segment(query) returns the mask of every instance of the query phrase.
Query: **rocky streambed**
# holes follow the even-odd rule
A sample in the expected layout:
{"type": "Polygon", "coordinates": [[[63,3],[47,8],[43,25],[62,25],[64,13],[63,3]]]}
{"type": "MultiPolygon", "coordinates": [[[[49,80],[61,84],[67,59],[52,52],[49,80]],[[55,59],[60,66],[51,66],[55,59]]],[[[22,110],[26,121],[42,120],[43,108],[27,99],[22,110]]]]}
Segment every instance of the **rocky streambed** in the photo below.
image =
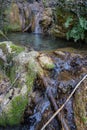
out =
{"type": "MultiPolygon", "coordinates": [[[[47,122],[57,109],[61,107],[61,106],[66,100],[77,84],[87,73],[87,55],[76,54],[76,53],[66,51],[58,50],[53,51],[49,52],[39,52],[32,50],[30,50],[30,51],[23,47],[17,46],[10,42],[1,42],[0,45],[0,125],[0,129],[3,130],[3,129],[7,130],[9,129],[14,130],[12,129],[19,130],[41,130],[42,126],[47,122]]],[[[46,130],[86,130],[87,128],[87,80],[86,78],[76,91],[75,93],[56,118],[55,117],[50,124],[46,127],[46,130]]]]}

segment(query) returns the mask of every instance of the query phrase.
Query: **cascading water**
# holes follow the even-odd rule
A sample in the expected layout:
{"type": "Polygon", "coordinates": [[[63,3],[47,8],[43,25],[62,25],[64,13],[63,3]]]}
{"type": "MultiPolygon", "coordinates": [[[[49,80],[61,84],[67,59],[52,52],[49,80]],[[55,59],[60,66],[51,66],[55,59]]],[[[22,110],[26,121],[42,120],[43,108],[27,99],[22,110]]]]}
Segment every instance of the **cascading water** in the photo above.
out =
{"type": "Polygon", "coordinates": [[[42,1],[38,2],[34,2],[32,7],[33,9],[32,10],[34,14],[34,21],[35,19],[34,24],[35,27],[34,28],[34,33],[37,34],[41,34],[42,33],[42,29],[39,23],[40,23],[40,19],[41,20],[44,8],[42,1]]]}
{"type": "Polygon", "coordinates": [[[34,33],[37,34],[41,34],[42,32],[42,30],[39,23],[41,15],[39,11],[35,16],[35,29],[34,33]]]}

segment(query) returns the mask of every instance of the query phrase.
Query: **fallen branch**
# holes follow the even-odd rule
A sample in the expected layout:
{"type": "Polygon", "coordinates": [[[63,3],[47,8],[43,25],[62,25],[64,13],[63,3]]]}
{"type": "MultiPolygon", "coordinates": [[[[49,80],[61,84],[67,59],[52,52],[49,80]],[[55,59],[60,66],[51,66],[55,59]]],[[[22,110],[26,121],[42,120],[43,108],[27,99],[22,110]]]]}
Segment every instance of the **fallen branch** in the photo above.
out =
{"type": "Polygon", "coordinates": [[[57,110],[54,114],[47,122],[41,129],[42,130],[44,130],[46,127],[54,118],[65,106],[70,99],[73,95],[82,82],[87,78],[87,73],[79,82],[74,89],[67,99],[65,103],[57,110]]]}

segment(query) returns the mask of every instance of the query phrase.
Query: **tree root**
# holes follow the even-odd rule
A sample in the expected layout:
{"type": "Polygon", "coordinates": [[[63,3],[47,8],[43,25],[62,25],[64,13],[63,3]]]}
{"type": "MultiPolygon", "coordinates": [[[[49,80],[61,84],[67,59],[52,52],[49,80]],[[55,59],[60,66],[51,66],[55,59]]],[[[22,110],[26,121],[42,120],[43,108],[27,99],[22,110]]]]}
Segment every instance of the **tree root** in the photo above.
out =
{"type": "MultiPolygon", "coordinates": [[[[41,77],[44,85],[47,90],[48,88],[47,93],[48,97],[50,101],[53,106],[55,111],[59,110],[58,109],[58,107],[52,93],[52,89],[51,91],[52,85],[51,80],[47,77],[42,77],[44,76],[41,77]]],[[[64,129],[65,130],[70,130],[66,121],[61,113],[60,112],[57,116],[58,122],[60,121],[62,126],[62,130],[64,129]]]]}
{"type": "MultiPolygon", "coordinates": [[[[62,114],[63,113],[59,113],[57,116],[58,121],[60,121],[62,126],[62,130],[64,129],[65,130],[70,130],[70,128],[69,128],[67,123],[62,114]]],[[[58,109],[58,107],[56,103],[55,98],[54,98],[50,87],[47,94],[49,99],[50,99],[51,103],[53,106],[55,111],[59,110],[58,109]]]]}
{"type": "Polygon", "coordinates": [[[59,115],[59,113],[65,106],[70,99],[73,95],[82,82],[87,78],[87,73],[79,82],[75,87],[74,89],[69,96],[65,102],[54,114],[46,123],[41,129],[42,130],[44,130],[49,123],[55,118],[55,115],[56,117],[58,113],[59,115]]]}

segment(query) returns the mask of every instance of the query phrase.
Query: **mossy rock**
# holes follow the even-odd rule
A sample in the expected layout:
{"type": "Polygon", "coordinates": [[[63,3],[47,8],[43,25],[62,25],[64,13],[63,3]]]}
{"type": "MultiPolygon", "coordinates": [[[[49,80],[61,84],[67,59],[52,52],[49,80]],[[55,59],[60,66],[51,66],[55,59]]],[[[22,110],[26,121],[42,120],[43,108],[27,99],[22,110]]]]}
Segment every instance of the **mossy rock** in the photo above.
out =
{"type": "Polygon", "coordinates": [[[39,58],[39,61],[42,68],[50,70],[54,68],[55,66],[55,65],[50,57],[44,54],[41,54],[39,58]]]}
{"type": "Polygon", "coordinates": [[[6,67],[6,65],[10,63],[13,57],[17,55],[21,52],[25,50],[26,49],[20,46],[16,45],[9,41],[3,41],[5,42],[0,42],[0,47],[2,54],[0,57],[0,68],[1,68],[5,69],[2,67],[6,67]]]}
{"type": "Polygon", "coordinates": [[[20,46],[14,44],[10,41],[3,41],[5,42],[0,42],[0,49],[2,49],[3,53],[6,54],[14,54],[12,53],[18,54],[23,51],[24,51],[24,48],[20,46]]]}
{"type": "Polygon", "coordinates": [[[19,9],[17,4],[13,1],[9,6],[9,7],[5,9],[4,14],[5,15],[4,20],[4,27],[3,28],[4,32],[12,31],[16,32],[14,31],[21,31],[22,30],[20,18],[19,9]]]}
{"type": "Polygon", "coordinates": [[[24,114],[24,111],[26,107],[28,102],[28,99],[25,95],[25,97],[20,94],[20,95],[17,96],[13,98],[9,104],[7,105],[6,110],[5,108],[2,112],[2,116],[0,113],[0,125],[3,126],[10,125],[11,126],[19,124],[21,122],[23,114],[24,114]]]}
{"type": "Polygon", "coordinates": [[[84,81],[80,86],[78,90],[76,91],[74,101],[74,108],[73,106],[74,110],[74,115],[75,121],[77,128],[77,130],[86,130],[87,128],[87,113],[86,115],[87,111],[87,108],[86,110],[87,104],[87,80],[84,80],[84,81]]]}
{"type": "MultiPolygon", "coordinates": [[[[11,68],[10,66],[10,71],[9,75],[11,82],[11,84],[13,84],[16,78],[17,78],[17,80],[14,85],[15,86],[12,86],[10,90],[4,95],[3,100],[0,105],[1,110],[0,113],[0,124],[1,126],[5,126],[9,125],[11,126],[20,124],[23,118],[24,112],[26,108],[27,104],[28,106],[30,102],[30,99],[29,94],[32,93],[34,82],[38,75],[41,79],[42,76],[43,78],[45,73],[44,70],[41,66],[38,60],[38,58],[40,55],[40,53],[35,51],[27,52],[25,52],[25,51],[20,53],[12,58],[13,64],[11,68]],[[11,99],[9,98],[10,96],[11,98],[11,99]],[[18,76],[18,79],[17,77],[18,76]]],[[[11,44],[12,52],[14,53],[16,49],[16,53],[18,51],[16,47],[12,47],[13,44],[11,44]]],[[[50,65],[50,66],[48,65],[50,69],[54,67],[50,65]]],[[[48,60],[51,61],[51,59],[48,60]]],[[[52,65],[54,65],[53,62],[52,65]]]]}

